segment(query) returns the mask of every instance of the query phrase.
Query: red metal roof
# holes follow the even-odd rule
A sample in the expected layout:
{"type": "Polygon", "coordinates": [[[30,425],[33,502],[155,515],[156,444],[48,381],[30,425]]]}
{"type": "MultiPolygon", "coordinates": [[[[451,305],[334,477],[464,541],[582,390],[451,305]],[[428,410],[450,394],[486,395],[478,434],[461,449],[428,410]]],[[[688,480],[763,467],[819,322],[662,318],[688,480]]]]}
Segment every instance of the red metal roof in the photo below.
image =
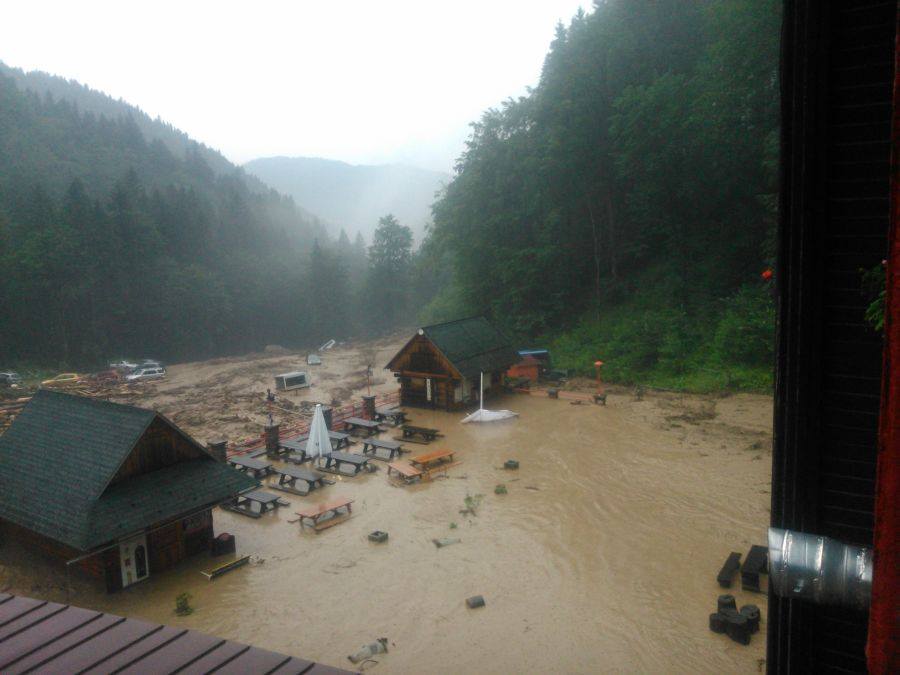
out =
{"type": "Polygon", "coordinates": [[[0,671],[5,675],[28,672],[75,672],[108,673],[121,671],[148,673],[254,673],[276,673],[280,675],[340,675],[348,671],[210,636],[196,631],[150,623],[72,606],[0,593],[0,671]]]}

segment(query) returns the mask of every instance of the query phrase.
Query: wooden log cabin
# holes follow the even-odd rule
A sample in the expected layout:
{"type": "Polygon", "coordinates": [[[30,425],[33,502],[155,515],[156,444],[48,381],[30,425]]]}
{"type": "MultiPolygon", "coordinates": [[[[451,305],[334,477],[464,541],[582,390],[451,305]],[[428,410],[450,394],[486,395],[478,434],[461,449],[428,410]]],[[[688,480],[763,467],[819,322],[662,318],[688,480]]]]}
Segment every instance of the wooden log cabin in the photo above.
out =
{"type": "Polygon", "coordinates": [[[193,554],[209,550],[213,536],[212,507],[259,483],[214,458],[207,450],[158,412],[41,389],[0,439],[0,539],[13,537],[36,546],[51,556],[103,580],[110,593],[143,580],[193,554]]]}
{"type": "Polygon", "coordinates": [[[507,337],[484,317],[472,317],[421,328],[391,360],[385,368],[393,371],[400,385],[401,405],[453,410],[464,408],[477,402],[480,388],[480,374],[484,372],[484,385],[486,394],[501,385],[506,370],[519,359],[507,337]]]}

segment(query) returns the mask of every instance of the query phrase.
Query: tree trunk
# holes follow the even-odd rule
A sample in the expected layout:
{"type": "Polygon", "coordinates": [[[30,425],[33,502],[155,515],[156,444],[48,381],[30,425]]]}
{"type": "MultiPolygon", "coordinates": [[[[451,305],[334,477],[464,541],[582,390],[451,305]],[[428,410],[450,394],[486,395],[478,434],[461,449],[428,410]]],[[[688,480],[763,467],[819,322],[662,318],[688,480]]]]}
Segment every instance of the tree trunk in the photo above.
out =
{"type": "Polygon", "coordinates": [[[600,241],[600,237],[592,209],[590,196],[588,195],[586,202],[592,228],[593,246],[594,272],[594,282],[595,304],[596,318],[599,319],[600,293],[601,286],[600,282],[601,276],[600,250],[601,248],[600,241]]]}

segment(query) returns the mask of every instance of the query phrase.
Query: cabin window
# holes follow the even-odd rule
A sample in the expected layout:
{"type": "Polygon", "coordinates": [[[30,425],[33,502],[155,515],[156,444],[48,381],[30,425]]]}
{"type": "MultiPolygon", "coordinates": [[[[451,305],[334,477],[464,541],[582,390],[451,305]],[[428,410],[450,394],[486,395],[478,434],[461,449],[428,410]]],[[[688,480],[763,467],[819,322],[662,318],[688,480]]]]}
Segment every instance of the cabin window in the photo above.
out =
{"type": "Polygon", "coordinates": [[[454,388],[454,402],[458,403],[463,401],[463,395],[464,397],[463,388],[463,382],[456,381],[454,388]]]}

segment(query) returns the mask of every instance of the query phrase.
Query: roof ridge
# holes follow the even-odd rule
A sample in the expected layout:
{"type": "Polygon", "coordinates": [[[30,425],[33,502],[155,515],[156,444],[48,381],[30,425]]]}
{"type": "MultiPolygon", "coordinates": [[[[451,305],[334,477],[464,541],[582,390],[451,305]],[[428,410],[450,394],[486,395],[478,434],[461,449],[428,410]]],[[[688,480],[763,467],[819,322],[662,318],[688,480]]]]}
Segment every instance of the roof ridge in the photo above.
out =
{"type": "Polygon", "coordinates": [[[484,319],[487,321],[489,321],[486,315],[482,314],[478,314],[443,322],[427,325],[429,326],[422,326],[421,329],[425,330],[438,327],[443,326],[469,321],[476,319],[484,319]]]}
{"type": "Polygon", "coordinates": [[[134,405],[115,402],[83,395],[43,388],[39,388],[32,398],[58,398],[62,400],[76,401],[80,404],[106,408],[112,408],[122,410],[126,409],[148,413],[156,414],[155,410],[134,405]]]}

